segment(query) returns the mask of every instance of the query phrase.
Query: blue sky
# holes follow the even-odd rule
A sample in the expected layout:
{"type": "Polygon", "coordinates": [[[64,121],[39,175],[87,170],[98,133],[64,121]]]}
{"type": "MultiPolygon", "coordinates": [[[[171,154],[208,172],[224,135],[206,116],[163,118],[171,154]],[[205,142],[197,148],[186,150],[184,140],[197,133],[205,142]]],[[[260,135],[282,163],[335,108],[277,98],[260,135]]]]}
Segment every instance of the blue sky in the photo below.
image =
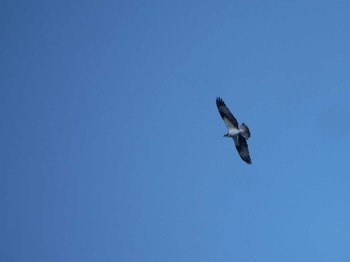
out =
{"type": "Polygon", "coordinates": [[[350,143],[350,87],[350,3],[346,1],[30,1],[5,1],[1,3],[0,81],[1,153],[0,170],[0,260],[12,262],[37,261],[153,261],[318,261],[350,261],[350,180],[348,162],[350,143]],[[216,109],[215,98],[221,96],[238,120],[247,124],[252,134],[249,144],[253,165],[247,165],[239,158],[232,141],[223,137],[226,129],[216,109]]]}

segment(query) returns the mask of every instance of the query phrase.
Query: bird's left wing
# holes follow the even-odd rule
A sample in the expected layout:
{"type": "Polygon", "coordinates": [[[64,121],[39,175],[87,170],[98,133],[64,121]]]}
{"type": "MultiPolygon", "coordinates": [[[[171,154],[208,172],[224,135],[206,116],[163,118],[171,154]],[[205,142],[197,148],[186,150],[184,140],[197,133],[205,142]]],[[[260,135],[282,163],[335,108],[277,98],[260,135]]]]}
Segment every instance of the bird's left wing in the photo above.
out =
{"type": "Polygon", "coordinates": [[[221,98],[217,98],[216,100],[216,104],[219,111],[220,115],[224,121],[227,127],[227,129],[236,128],[238,128],[238,123],[236,119],[225,104],[223,100],[221,98]]]}

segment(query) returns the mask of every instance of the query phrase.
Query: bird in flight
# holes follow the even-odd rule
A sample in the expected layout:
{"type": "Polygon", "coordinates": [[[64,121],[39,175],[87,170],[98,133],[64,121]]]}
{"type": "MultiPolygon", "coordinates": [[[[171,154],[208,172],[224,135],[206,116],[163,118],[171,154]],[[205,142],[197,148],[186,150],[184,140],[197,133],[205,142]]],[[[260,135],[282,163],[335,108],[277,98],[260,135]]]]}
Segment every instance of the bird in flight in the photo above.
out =
{"type": "Polygon", "coordinates": [[[249,152],[248,147],[247,141],[250,137],[250,132],[248,126],[242,123],[240,128],[236,119],[225,104],[223,100],[219,96],[216,100],[216,104],[220,114],[227,128],[227,134],[224,135],[224,137],[232,137],[234,141],[237,150],[242,160],[249,164],[252,163],[249,152]]]}

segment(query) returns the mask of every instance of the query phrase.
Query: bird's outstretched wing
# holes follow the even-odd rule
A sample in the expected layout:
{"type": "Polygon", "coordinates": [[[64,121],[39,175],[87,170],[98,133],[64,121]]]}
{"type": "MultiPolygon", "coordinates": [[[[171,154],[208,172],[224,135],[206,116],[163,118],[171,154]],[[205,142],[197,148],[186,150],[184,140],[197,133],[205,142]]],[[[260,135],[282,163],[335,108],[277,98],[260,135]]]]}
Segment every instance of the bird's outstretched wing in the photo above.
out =
{"type": "Polygon", "coordinates": [[[237,135],[233,137],[233,138],[235,145],[236,148],[242,160],[249,164],[253,163],[251,161],[251,160],[248,148],[248,145],[246,139],[240,134],[237,135]]]}
{"type": "Polygon", "coordinates": [[[225,123],[227,127],[227,129],[236,128],[238,128],[238,123],[236,119],[225,104],[223,100],[222,99],[218,97],[216,100],[216,104],[219,111],[220,115],[225,123]]]}

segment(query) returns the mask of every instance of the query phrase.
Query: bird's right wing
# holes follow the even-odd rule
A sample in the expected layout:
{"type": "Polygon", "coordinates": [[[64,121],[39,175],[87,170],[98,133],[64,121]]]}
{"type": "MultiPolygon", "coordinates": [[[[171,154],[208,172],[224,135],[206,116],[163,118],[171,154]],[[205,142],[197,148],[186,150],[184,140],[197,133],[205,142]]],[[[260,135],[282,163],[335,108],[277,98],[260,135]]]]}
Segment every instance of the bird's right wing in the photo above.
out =
{"type": "Polygon", "coordinates": [[[235,145],[235,146],[242,160],[249,164],[251,164],[252,163],[249,152],[248,147],[248,145],[246,139],[240,134],[239,134],[233,137],[233,138],[235,145]]]}

